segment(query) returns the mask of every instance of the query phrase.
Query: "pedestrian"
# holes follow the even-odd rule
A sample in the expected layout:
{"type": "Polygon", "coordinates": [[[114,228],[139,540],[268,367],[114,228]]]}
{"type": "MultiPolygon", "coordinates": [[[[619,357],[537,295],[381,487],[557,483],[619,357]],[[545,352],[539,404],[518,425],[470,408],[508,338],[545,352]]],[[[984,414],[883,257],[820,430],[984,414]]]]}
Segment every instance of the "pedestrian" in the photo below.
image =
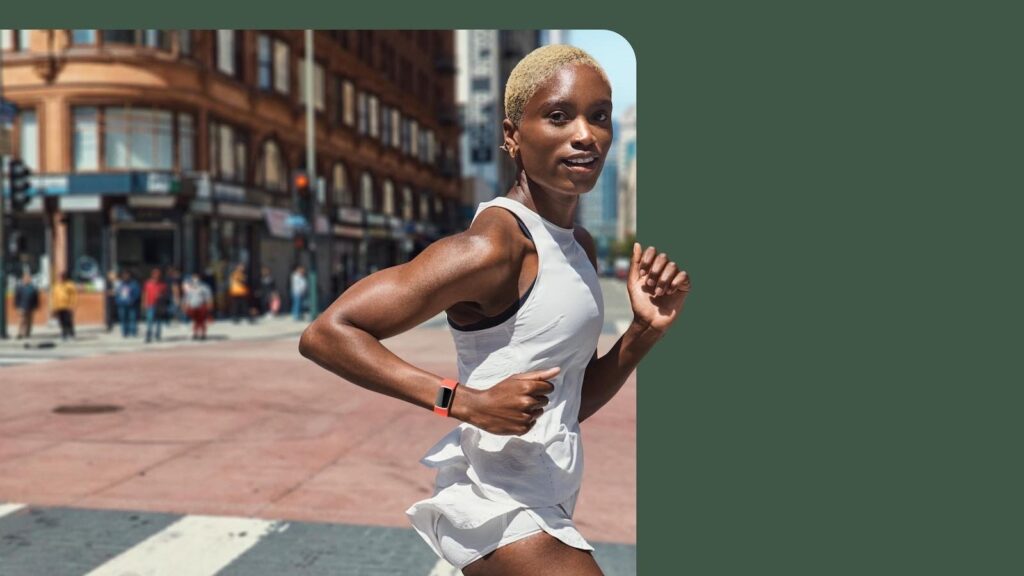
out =
{"type": "Polygon", "coordinates": [[[39,292],[33,281],[31,274],[29,272],[25,272],[15,290],[15,305],[20,314],[20,324],[17,339],[30,338],[33,324],[33,316],[39,305],[39,292]]]}
{"type": "Polygon", "coordinates": [[[158,267],[151,270],[150,277],[146,282],[143,288],[143,306],[146,317],[146,331],[145,342],[150,343],[154,338],[159,342],[161,339],[162,325],[165,320],[169,307],[170,298],[167,284],[163,281],[161,272],[158,267]]]}
{"type": "Polygon", "coordinates": [[[192,320],[192,340],[207,340],[207,321],[212,303],[212,291],[201,279],[198,273],[193,273],[183,286],[183,298],[184,306],[192,320]]]}
{"type": "Polygon", "coordinates": [[[104,312],[106,332],[108,333],[112,332],[114,326],[118,321],[117,311],[116,294],[120,281],[115,270],[111,268],[106,275],[104,287],[104,312]]]}
{"type": "Polygon", "coordinates": [[[229,291],[233,319],[236,324],[239,323],[243,315],[248,316],[251,323],[252,319],[249,310],[250,290],[248,285],[245,268],[243,264],[238,264],[230,276],[229,291]]]}
{"type": "Polygon", "coordinates": [[[137,336],[137,321],[141,290],[138,282],[130,271],[124,269],[121,274],[121,280],[117,287],[115,298],[123,338],[133,337],[137,336]]]}
{"type": "Polygon", "coordinates": [[[74,338],[74,311],[77,307],[78,296],[76,285],[71,281],[67,272],[60,272],[59,281],[53,287],[51,291],[51,310],[58,320],[61,328],[61,337],[64,341],[74,338]]]}
{"type": "Polygon", "coordinates": [[[168,309],[166,315],[169,326],[176,321],[187,322],[188,318],[183,309],[182,300],[182,277],[181,272],[174,266],[168,268],[166,279],[166,284],[169,292],[168,309]]]}
{"type": "Polygon", "coordinates": [[[303,304],[308,288],[308,284],[304,267],[300,265],[295,267],[290,280],[293,320],[300,321],[303,317],[303,304]]]}
{"type": "Polygon", "coordinates": [[[276,287],[276,283],[272,273],[269,267],[263,266],[261,270],[260,284],[261,312],[268,317],[272,316],[274,312],[274,307],[273,302],[279,298],[276,287]]]}
{"type": "Polygon", "coordinates": [[[611,400],[642,359],[678,317],[690,286],[689,277],[664,255],[635,243],[627,287],[634,319],[617,343],[602,357],[596,353],[604,315],[594,239],[581,226],[573,227],[581,196],[594,188],[612,143],[611,87],[602,69],[588,54],[574,47],[553,44],[531,52],[511,72],[505,93],[504,146],[516,169],[516,181],[506,194],[480,204],[468,231],[440,238],[407,264],[381,270],[348,289],[302,333],[299,352],[349,382],[462,421],[425,454],[421,462],[437,470],[433,496],[412,505],[405,514],[433,551],[467,576],[490,574],[549,574],[589,576],[602,574],[572,519],[584,471],[579,424],[611,400]],[[396,335],[446,310],[457,353],[458,381],[413,366],[394,355],[379,341],[396,335]]]}

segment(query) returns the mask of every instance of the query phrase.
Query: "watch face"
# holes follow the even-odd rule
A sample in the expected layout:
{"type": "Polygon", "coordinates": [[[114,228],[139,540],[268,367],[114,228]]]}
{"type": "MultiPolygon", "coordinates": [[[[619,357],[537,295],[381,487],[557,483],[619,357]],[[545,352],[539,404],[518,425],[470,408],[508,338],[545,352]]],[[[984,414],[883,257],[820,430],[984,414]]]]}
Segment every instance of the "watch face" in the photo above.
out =
{"type": "Polygon", "coordinates": [[[435,405],[442,408],[449,408],[451,401],[453,397],[453,389],[445,387],[441,387],[438,391],[437,397],[435,401],[435,405]]]}

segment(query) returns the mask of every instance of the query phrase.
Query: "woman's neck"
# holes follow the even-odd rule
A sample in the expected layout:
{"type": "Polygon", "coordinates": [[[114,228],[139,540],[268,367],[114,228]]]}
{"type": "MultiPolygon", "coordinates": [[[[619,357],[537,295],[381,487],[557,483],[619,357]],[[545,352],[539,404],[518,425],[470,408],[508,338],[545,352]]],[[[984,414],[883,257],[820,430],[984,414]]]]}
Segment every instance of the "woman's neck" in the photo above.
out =
{"type": "Polygon", "coordinates": [[[538,184],[528,178],[520,178],[507,194],[508,198],[518,201],[537,213],[543,218],[556,225],[565,228],[573,228],[574,215],[579,201],[578,195],[561,195],[547,192],[538,184]],[[527,185],[522,185],[525,179],[527,185]]]}

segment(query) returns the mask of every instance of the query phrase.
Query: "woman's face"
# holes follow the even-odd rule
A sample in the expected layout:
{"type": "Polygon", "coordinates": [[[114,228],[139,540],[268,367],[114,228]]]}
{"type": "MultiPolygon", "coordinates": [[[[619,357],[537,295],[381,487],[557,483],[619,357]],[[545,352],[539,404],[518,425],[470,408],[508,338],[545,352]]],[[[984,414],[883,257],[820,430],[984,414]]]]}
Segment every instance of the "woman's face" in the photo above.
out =
{"type": "Polygon", "coordinates": [[[551,192],[578,195],[590,191],[594,186],[602,168],[612,140],[611,107],[611,89],[600,73],[591,67],[583,64],[574,64],[562,68],[544,83],[527,102],[518,128],[512,127],[511,122],[505,121],[506,145],[517,148],[520,163],[530,179],[551,192]]]}

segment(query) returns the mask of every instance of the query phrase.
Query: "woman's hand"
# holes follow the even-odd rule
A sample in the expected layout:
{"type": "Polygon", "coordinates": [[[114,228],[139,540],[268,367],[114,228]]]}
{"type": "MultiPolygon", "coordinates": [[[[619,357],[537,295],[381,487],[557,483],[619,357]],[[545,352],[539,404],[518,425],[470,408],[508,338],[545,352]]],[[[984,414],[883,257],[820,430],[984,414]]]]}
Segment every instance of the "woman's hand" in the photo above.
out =
{"type": "Polygon", "coordinates": [[[555,387],[547,380],[557,375],[560,370],[559,366],[543,370],[513,375],[486,390],[478,390],[462,386],[456,389],[451,411],[451,416],[494,434],[503,435],[522,435],[529,431],[548,403],[547,396],[555,387]]]}
{"type": "Polygon", "coordinates": [[[665,253],[658,254],[653,246],[642,251],[640,243],[634,243],[632,259],[627,281],[627,287],[634,315],[634,321],[659,332],[664,332],[672,325],[682,308],[691,286],[690,278],[686,271],[680,270],[675,262],[670,261],[665,253]]]}

